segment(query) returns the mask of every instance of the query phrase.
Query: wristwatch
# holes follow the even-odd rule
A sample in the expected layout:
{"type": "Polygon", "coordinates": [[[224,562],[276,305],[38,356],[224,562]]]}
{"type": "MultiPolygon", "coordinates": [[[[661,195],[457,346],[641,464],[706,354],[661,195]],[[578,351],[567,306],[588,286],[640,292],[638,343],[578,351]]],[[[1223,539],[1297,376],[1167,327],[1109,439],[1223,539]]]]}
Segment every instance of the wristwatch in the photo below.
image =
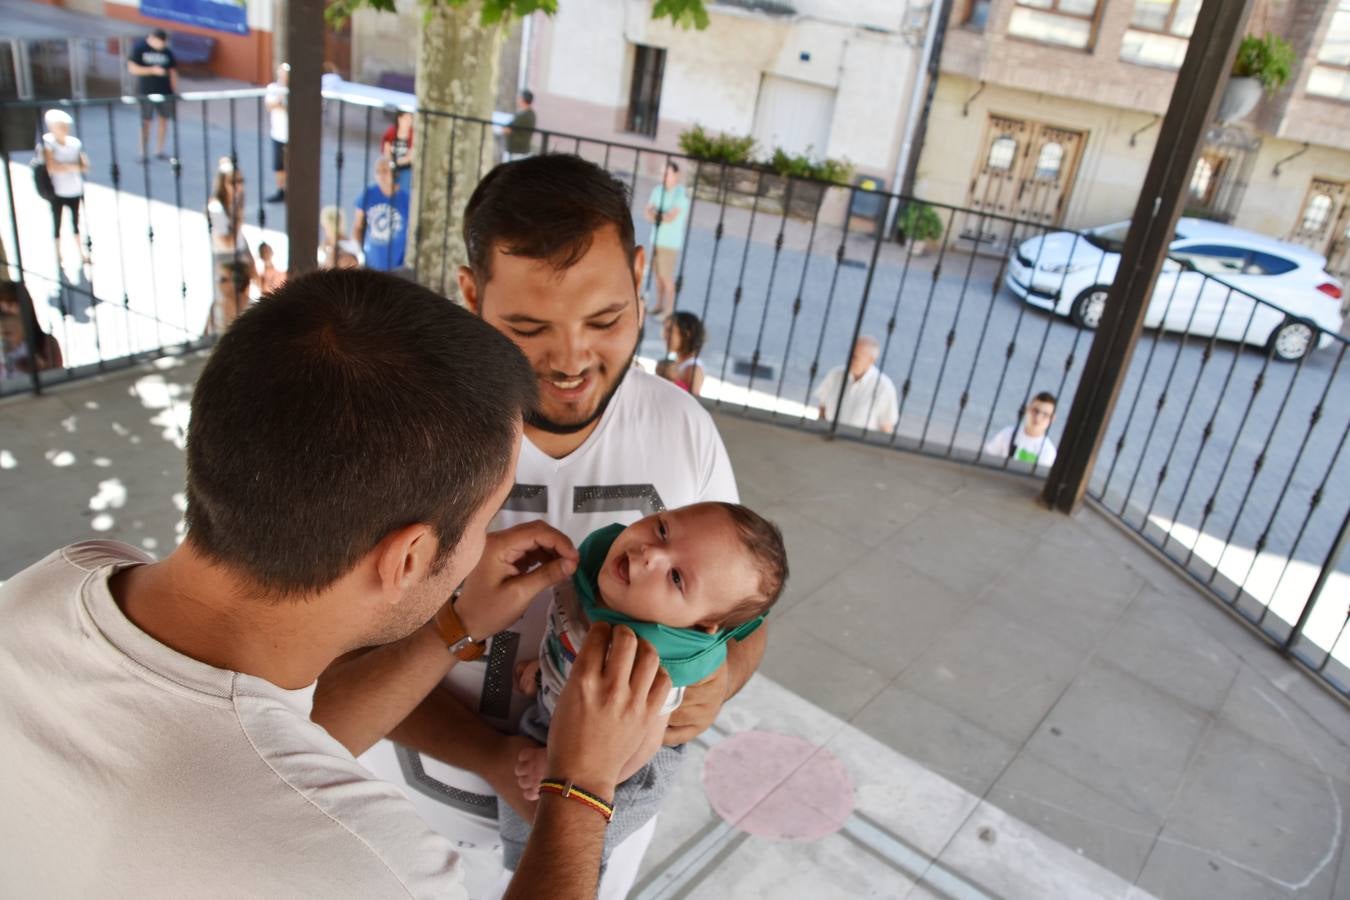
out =
{"type": "Polygon", "coordinates": [[[485,651],[485,640],[477,640],[471,636],[454,609],[454,602],[458,595],[457,591],[453,597],[442,606],[435,616],[436,629],[447,647],[448,652],[457,657],[460,661],[469,662],[480,658],[485,651]]]}

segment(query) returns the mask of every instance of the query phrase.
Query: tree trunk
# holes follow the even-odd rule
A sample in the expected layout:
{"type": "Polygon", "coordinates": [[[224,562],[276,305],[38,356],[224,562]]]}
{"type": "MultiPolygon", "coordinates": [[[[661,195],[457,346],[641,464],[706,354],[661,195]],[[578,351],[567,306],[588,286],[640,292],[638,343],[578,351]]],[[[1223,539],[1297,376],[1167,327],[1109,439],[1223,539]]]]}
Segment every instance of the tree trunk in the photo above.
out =
{"type": "Polygon", "coordinates": [[[428,7],[422,30],[416,76],[418,111],[415,136],[411,220],[415,224],[411,263],[421,283],[458,301],[455,270],[467,261],[462,236],[462,211],[475,185],[494,163],[495,143],[490,124],[496,93],[499,59],[505,33],[500,24],[481,25],[481,2],[475,0],[456,6],[444,2],[428,7]]]}

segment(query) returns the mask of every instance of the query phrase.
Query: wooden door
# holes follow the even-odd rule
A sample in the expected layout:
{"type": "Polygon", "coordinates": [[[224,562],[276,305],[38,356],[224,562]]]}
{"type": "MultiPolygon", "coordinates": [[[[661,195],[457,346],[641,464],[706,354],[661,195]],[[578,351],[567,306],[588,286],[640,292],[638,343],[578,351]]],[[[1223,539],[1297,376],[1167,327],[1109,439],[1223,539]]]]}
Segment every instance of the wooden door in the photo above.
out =
{"type": "Polygon", "coordinates": [[[1031,227],[993,217],[998,216],[1046,227],[1061,224],[1080,161],[1085,133],[1044,124],[992,115],[967,199],[968,212],[964,214],[960,235],[987,250],[1003,252],[1011,240],[1020,240],[1033,236],[1031,227]]]}
{"type": "Polygon", "coordinates": [[[1350,283],[1350,183],[1314,178],[1311,182],[1298,218],[1289,237],[1290,241],[1311,248],[1327,257],[1327,271],[1350,283]]]}

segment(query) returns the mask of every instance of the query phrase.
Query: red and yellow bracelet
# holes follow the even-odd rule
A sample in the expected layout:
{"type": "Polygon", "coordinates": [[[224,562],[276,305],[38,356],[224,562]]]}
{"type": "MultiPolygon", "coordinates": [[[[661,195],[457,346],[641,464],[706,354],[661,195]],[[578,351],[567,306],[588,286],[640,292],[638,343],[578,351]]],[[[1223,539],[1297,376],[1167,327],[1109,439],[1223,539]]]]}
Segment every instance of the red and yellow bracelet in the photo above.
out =
{"type": "Polygon", "coordinates": [[[570,780],[564,781],[557,779],[545,779],[539,783],[539,792],[556,794],[566,799],[575,800],[584,804],[600,813],[605,819],[607,823],[612,820],[614,809],[613,805],[594,794],[575,786],[570,780]]]}

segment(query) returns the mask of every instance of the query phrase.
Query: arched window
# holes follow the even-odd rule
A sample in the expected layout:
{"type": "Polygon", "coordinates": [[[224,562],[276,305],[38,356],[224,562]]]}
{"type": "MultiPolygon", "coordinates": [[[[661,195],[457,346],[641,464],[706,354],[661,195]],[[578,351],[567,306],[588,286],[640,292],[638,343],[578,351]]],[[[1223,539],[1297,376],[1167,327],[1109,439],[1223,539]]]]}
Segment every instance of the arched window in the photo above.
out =
{"type": "Polygon", "coordinates": [[[1318,194],[1310,198],[1305,208],[1302,223],[1301,230],[1311,233],[1319,233],[1323,231],[1329,219],[1333,204],[1332,198],[1324,194],[1318,194]]]}
{"type": "Polygon", "coordinates": [[[991,170],[1006,171],[1010,170],[1016,154],[1017,146],[1016,140],[1008,135],[1003,135],[992,141],[986,166],[991,170]]]}
{"type": "Polygon", "coordinates": [[[1201,203],[1207,203],[1210,196],[1210,189],[1216,173],[1212,162],[1206,156],[1201,156],[1198,160],[1190,183],[1189,190],[1191,196],[1201,203]]]}
{"type": "Polygon", "coordinates": [[[1037,159],[1035,177],[1041,180],[1053,181],[1058,179],[1065,154],[1064,149],[1061,144],[1054,142],[1049,142],[1042,147],[1037,159]]]}

